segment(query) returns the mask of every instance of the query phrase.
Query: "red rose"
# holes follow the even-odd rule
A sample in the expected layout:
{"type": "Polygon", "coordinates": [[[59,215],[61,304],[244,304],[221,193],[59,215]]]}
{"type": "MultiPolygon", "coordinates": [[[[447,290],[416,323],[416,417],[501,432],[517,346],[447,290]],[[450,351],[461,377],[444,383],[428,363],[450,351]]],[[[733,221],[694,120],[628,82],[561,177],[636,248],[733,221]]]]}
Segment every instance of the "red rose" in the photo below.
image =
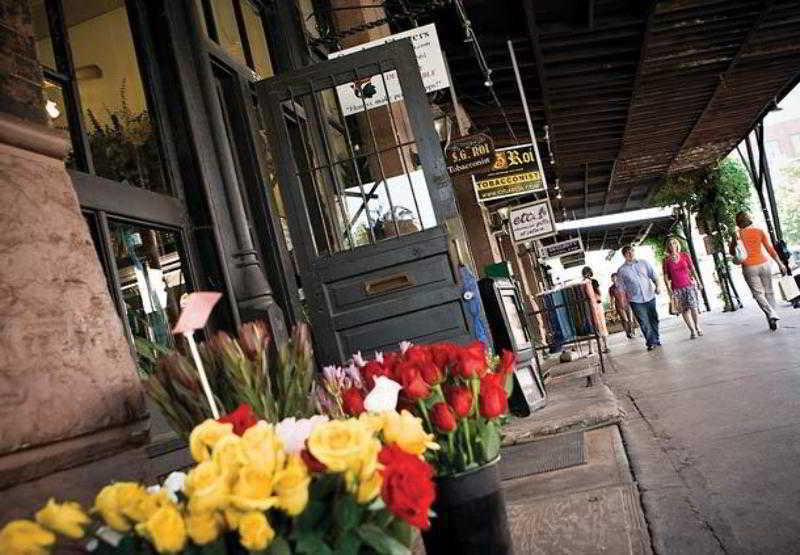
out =
{"type": "Polygon", "coordinates": [[[421,399],[427,398],[430,393],[430,387],[423,378],[417,365],[410,362],[405,362],[398,365],[396,369],[396,373],[403,387],[403,392],[406,396],[415,401],[421,399]]]}
{"type": "Polygon", "coordinates": [[[503,350],[499,362],[497,370],[502,373],[507,374],[514,371],[516,360],[516,356],[514,352],[506,350],[503,350]]]}
{"type": "Polygon", "coordinates": [[[367,389],[371,391],[375,384],[375,378],[379,376],[391,377],[391,372],[386,366],[374,360],[368,362],[362,367],[360,368],[360,372],[367,389]]]}
{"type": "Polygon", "coordinates": [[[488,387],[497,387],[505,389],[506,375],[501,373],[491,372],[485,375],[481,380],[481,388],[488,387]]]}
{"type": "Polygon", "coordinates": [[[350,416],[357,416],[364,412],[364,395],[362,391],[354,387],[345,390],[341,393],[343,408],[346,414],[350,416]]]}
{"type": "Polygon", "coordinates": [[[413,345],[406,350],[403,358],[407,361],[415,362],[421,364],[434,362],[428,347],[420,345],[413,345]]]}
{"type": "Polygon", "coordinates": [[[493,380],[489,381],[482,381],[479,395],[480,401],[479,405],[481,415],[488,419],[492,419],[506,413],[508,409],[508,402],[505,389],[496,385],[493,380]]]}
{"type": "Polygon", "coordinates": [[[484,344],[476,340],[459,350],[458,357],[458,363],[456,369],[457,373],[466,379],[483,376],[488,371],[484,344]]]}
{"type": "Polygon", "coordinates": [[[437,385],[444,380],[444,376],[439,366],[438,367],[435,363],[430,362],[419,365],[419,368],[421,376],[428,385],[433,386],[437,385]]]}
{"type": "Polygon", "coordinates": [[[318,460],[306,447],[300,453],[301,458],[310,472],[324,472],[327,470],[327,466],[323,463],[318,460]]]}
{"type": "Polygon", "coordinates": [[[444,432],[450,432],[456,429],[457,425],[456,419],[452,409],[445,402],[439,402],[434,404],[430,413],[433,424],[440,430],[444,432]]]}
{"type": "Polygon", "coordinates": [[[458,347],[451,343],[443,342],[430,345],[429,347],[433,361],[439,368],[444,369],[458,362],[458,347]]]}
{"type": "Polygon", "coordinates": [[[394,373],[397,365],[401,361],[401,356],[398,352],[392,351],[383,353],[383,365],[390,373],[394,373]]]}
{"type": "Polygon", "coordinates": [[[473,395],[469,388],[461,386],[450,386],[445,388],[445,395],[448,403],[458,418],[465,418],[471,411],[473,400],[473,395]]]}
{"type": "Polygon", "coordinates": [[[383,446],[378,458],[384,467],[381,471],[383,482],[381,490],[382,499],[391,513],[397,517],[420,529],[428,529],[430,525],[428,514],[435,497],[435,488],[432,479],[434,472],[431,466],[418,458],[405,452],[394,444],[383,446]]]}
{"type": "Polygon", "coordinates": [[[241,436],[249,428],[257,423],[259,419],[248,404],[242,404],[234,411],[217,419],[218,422],[223,423],[229,423],[233,424],[233,432],[237,435],[241,436]]]}

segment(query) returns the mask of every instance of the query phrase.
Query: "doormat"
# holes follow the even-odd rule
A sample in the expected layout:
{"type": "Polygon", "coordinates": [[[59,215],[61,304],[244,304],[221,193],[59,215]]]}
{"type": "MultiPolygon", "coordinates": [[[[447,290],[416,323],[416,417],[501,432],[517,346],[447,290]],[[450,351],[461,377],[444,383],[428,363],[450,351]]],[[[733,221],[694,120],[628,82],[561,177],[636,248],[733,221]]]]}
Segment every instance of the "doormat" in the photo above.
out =
{"type": "Polygon", "coordinates": [[[501,451],[501,459],[499,463],[499,471],[501,480],[509,480],[585,464],[587,463],[587,456],[583,430],[559,435],[551,438],[505,447],[501,451]]]}

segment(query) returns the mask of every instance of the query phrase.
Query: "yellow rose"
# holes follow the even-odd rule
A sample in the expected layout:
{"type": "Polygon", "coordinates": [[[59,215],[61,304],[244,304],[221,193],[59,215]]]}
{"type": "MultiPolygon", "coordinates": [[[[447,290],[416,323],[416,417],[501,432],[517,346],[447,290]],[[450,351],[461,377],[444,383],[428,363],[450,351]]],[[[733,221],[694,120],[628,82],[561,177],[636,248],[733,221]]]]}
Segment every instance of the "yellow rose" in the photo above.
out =
{"type": "Polygon", "coordinates": [[[311,479],[306,466],[299,455],[291,455],[287,463],[286,468],[276,474],[274,486],[278,499],[277,507],[278,506],[291,516],[295,516],[301,513],[307,505],[309,494],[308,489],[311,479]]]}
{"type": "Polygon", "coordinates": [[[131,523],[128,516],[125,513],[124,509],[133,503],[133,498],[139,494],[140,485],[130,482],[120,482],[104,487],[97,495],[91,512],[100,514],[104,521],[113,529],[120,532],[128,532],[131,528],[131,523]]]}
{"type": "Polygon", "coordinates": [[[156,493],[149,493],[142,486],[135,490],[131,490],[131,495],[129,499],[123,499],[123,513],[135,522],[139,523],[148,520],[157,511],[164,506],[172,504],[168,497],[167,492],[163,489],[156,493]]]}
{"type": "Polygon", "coordinates": [[[347,420],[334,420],[319,424],[312,432],[307,441],[309,451],[332,472],[341,472],[346,470],[356,462],[362,459],[369,446],[372,435],[364,424],[354,419],[347,420]]]}
{"type": "Polygon", "coordinates": [[[220,473],[214,463],[209,460],[192,469],[187,477],[186,488],[186,494],[189,499],[188,507],[191,512],[207,512],[225,508],[229,504],[230,492],[229,480],[227,476],[220,473]]]}
{"type": "Polygon", "coordinates": [[[53,533],[45,529],[38,524],[28,520],[15,520],[8,523],[0,532],[0,553],[7,555],[45,555],[50,552],[50,548],[55,543],[56,537],[53,533]]]}
{"type": "Polygon", "coordinates": [[[357,501],[361,504],[365,504],[368,503],[377,497],[381,490],[383,479],[380,472],[376,471],[369,477],[360,481],[356,494],[357,501]]]}
{"type": "Polygon", "coordinates": [[[149,539],[159,553],[178,553],[184,548],[187,538],[186,527],[182,516],[174,506],[164,506],[156,511],[147,521],[136,526],[137,533],[149,539]]]}
{"type": "Polygon", "coordinates": [[[223,437],[233,434],[233,425],[229,423],[220,423],[212,419],[208,419],[201,424],[195,427],[191,433],[189,442],[190,446],[190,451],[195,461],[199,463],[209,459],[212,451],[217,442],[223,437]]]}
{"type": "Polygon", "coordinates": [[[238,525],[240,520],[246,513],[238,510],[234,508],[226,508],[223,513],[225,522],[228,529],[233,530],[238,529],[238,525]]]}
{"type": "Polygon", "coordinates": [[[282,466],[285,458],[282,444],[272,425],[262,420],[255,425],[246,430],[242,437],[242,453],[246,464],[253,464],[261,466],[265,471],[271,475],[282,466]]]}
{"type": "Polygon", "coordinates": [[[231,478],[235,477],[240,467],[246,463],[246,459],[244,454],[242,437],[234,435],[230,435],[222,438],[217,442],[212,452],[212,460],[221,472],[231,478]]]}
{"type": "Polygon", "coordinates": [[[246,513],[238,522],[238,528],[240,536],[240,541],[243,547],[252,551],[257,551],[264,550],[268,547],[275,535],[274,531],[270,525],[264,513],[256,511],[246,513]]]}
{"type": "Polygon", "coordinates": [[[51,498],[45,507],[37,512],[35,516],[35,521],[49,530],[74,539],[78,539],[84,536],[84,527],[90,523],[90,519],[83,511],[78,503],[72,502],[66,502],[62,504],[57,503],[51,498]]]}
{"type": "Polygon", "coordinates": [[[211,461],[205,461],[194,467],[187,475],[185,486],[185,493],[187,497],[191,497],[194,493],[202,490],[210,486],[220,477],[220,473],[216,464],[211,461]]]}
{"type": "Polygon", "coordinates": [[[359,415],[358,420],[368,427],[369,430],[374,434],[376,434],[382,430],[384,426],[386,417],[385,412],[375,413],[364,412],[359,415]]]}
{"type": "Polygon", "coordinates": [[[271,507],[277,502],[276,498],[271,497],[272,489],[272,475],[257,465],[250,465],[240,468],[230,499],[231,504],[236,508],[243,511],[249,511],[266,510],[271,507]]]}
{"type": "Polygon", "coordinates": [[[190,513],[186,518],[186,530],[189,537],[196,545],[204,545],[212,542],[217,539],[224,523],[220,513],[208,511],[204,512],[190,513]]]}
{"type": "Polygon", "coordinates": [[[386,419],[383,430],[385,443],[396,443],[404,452],[418,456],[422,455],[427,448],[435,449],[439,446],[433,442],[434,434],[428,434],[424,431],[422,420],[414,416],[405,409],[400,413],[392,412],[388,412],[384,415],[386,419]]]}

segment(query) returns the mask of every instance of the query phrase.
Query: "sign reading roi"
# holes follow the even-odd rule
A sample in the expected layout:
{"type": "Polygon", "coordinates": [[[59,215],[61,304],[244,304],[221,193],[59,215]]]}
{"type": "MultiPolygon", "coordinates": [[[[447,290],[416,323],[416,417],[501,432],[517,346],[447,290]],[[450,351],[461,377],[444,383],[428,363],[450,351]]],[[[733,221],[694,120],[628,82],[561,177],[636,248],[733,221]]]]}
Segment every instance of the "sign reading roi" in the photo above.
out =
{"type": "Polygon", "coordinates": [[[536,163],[536,159],[530,144],[516,147],[510,147],[496,150],[494,160],[489,172],[473,176],[476,195],[479,202],[483,202],[508,197],[544,191],[545,189],[544,181],[536,163]]]}

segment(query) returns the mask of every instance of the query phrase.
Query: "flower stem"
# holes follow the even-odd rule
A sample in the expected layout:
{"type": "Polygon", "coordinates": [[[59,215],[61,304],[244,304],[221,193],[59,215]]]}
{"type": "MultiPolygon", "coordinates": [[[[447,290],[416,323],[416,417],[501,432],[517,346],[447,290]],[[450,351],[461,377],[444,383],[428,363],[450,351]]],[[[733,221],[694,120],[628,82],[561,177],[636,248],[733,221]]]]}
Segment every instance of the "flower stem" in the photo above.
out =
{"type": "Polygon", "coordinates": [[[447,452],[448,462],[452,465],[454,454],[455,449],[454,442],[454,432],[452,431],[447,434],[448,440],[448,448],[447,452]]]}
{"type": "Polygon", "coordinates": [[[427,410],[424,403],[422,399],[418,399],[417,403],[422,414],[422,416],[427,426],[429,433],[436,433],[432,426],[429,417],[427,410]]]}
{"type": "Polygon", "coordinates": [[[478,407],[480,387],[480,379],[470,379],[470,387],[472,392],[473,400],[472,405],[470,411],[470,416],[476,416],[478,411],[478,407]]]}
{"type": "Polygon", "coordinates": [[[467,449],[468,461],[468,465],[474,463],[474,457],[471,443],[470,438],[469,427],[469,423],[468,419],[464,419],[463,422],[463,428],[462,428],[464,432],[465,442],[467,449]]]}

